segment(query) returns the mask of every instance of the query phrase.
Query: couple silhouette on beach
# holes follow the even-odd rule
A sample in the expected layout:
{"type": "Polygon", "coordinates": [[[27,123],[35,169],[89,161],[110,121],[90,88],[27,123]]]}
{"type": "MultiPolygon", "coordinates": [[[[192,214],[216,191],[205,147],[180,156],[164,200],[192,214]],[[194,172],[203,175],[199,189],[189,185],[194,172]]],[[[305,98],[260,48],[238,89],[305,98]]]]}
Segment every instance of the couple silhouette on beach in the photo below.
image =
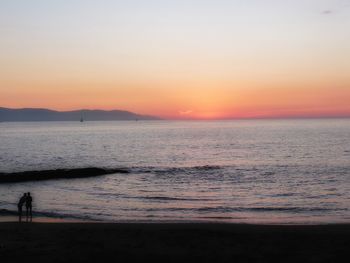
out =
{"type": "Polygon", "coordinates": [[[22,209],[24,204],[25,204],[26,210],[26,219],[27,223],[28,221],[32,222],[32,204],[33,200],[31,195],[29,191],[28,193],[24,193],[22,197],[20,199],[18,203],[18,208],[19,222],[22,222],[22,209]]]}

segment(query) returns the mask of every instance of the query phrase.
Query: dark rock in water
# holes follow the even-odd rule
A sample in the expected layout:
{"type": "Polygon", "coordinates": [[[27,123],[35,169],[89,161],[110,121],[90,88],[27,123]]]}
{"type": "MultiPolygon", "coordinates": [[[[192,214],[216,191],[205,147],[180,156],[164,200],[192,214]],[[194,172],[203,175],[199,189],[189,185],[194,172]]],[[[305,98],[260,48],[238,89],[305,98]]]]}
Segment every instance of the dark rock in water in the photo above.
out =
{"type": "Polygon", "coordinates": [[[35,171],[29,171],[10,173],[0,173],[0,183],[13,183],[29,181],[38,181],[56,179],[65,179],[80,178],[84,178],[104,175],[118,173],[130,173],[126,170],[122,169],[107,169],[91,167],[91,168],[62,169],[49,170],[35,171]]]}

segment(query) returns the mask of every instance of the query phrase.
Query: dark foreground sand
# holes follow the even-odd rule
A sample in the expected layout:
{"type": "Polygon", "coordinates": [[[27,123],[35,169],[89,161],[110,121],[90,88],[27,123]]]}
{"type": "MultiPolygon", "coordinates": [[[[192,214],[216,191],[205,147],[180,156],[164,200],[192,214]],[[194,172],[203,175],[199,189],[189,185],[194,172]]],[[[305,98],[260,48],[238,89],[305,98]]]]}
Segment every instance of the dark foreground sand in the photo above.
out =
{"type": "Polygon", "coordinates": [[[90,223],[0,223],[0,262],[18,262],[22,261],[43,262],[124,262],[132,261],[161,260],[165,262],[186,262],[190,261],[221,262],[350,262],[350,225],[296,226],[272,226],[225,224],[112,224],[90,223]]]}

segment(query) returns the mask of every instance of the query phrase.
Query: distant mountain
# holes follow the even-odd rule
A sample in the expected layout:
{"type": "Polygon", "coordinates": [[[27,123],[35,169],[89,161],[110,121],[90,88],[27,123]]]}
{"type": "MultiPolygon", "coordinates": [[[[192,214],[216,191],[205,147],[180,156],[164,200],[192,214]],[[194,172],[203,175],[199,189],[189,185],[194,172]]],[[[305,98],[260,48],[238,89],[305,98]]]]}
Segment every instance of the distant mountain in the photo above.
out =
{"type": "Polygon", "coordinates": [[[126,111],[118,110],[105,111],[103,110],[86,110],[86,109],[71,111],[57,111],[46,109],[30,108],[16,109],[4,108],[0,107],[0,122],[4,122],[45,121],[80,121],[81,117],[85,121],[103,121],[126,120],[159,120],[160,118],[152,116],[142,115],[126,111]]]}

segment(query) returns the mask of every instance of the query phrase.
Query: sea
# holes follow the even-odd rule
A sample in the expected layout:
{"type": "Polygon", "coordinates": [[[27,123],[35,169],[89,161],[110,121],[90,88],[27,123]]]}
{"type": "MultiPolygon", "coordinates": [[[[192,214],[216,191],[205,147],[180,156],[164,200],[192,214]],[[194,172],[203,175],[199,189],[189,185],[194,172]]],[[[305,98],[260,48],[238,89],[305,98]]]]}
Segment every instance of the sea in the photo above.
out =
{"type": "Polygon", "coordinates": [[[19,198],[25,192],[32,193],[34,215],[106,222],[209,222],[263,224],[317,224],[350,223],[350,119],[291,119],[285,120],[178,121],[44,122],[0,123],[0,172],[5,173],[32,171],[94,167],[127,169],[128,174],[114,174],[78,179],[63,179],[0,184],[0,211],[16,211],[19,198]]]}

